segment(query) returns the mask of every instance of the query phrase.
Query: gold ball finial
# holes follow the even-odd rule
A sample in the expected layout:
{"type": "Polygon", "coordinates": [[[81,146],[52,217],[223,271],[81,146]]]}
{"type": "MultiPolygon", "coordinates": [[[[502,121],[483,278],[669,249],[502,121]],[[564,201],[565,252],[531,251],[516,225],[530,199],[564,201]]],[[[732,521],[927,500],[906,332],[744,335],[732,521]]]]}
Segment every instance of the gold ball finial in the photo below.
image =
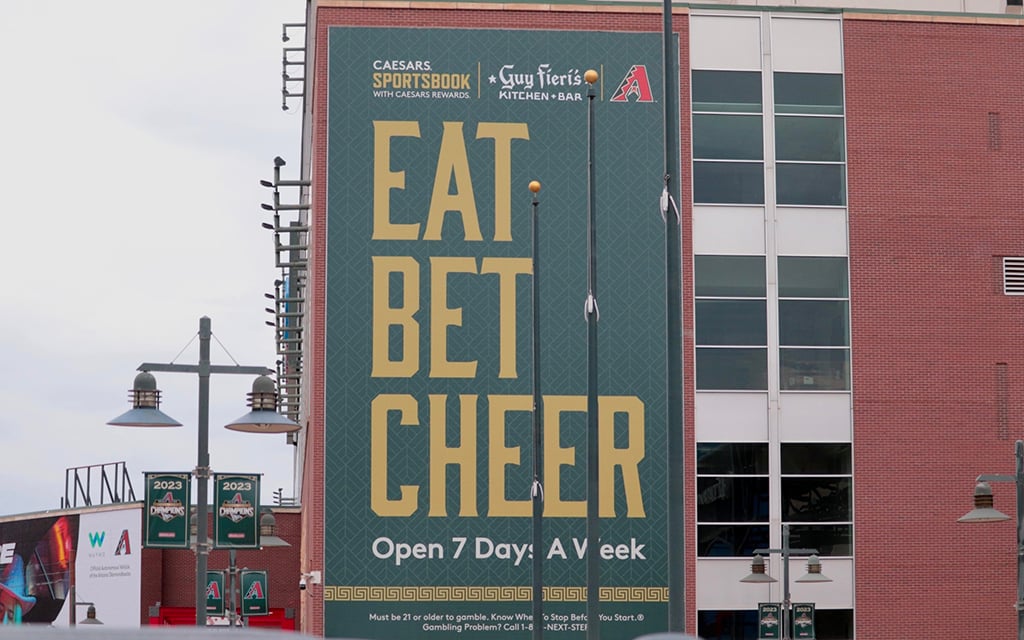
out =
{"type": "Polygon", "coordinates": [[[589,69],[585,72],[584,77],[585,81],[589,84],[593,84],[597,81],[599,76],[597,70],[589,69]]]}
{"type": "Polygon", "coordinates": [[[534,180],[529,183],[529,190],[533,193],[538,193],[541,189],[541,184],[538,180],[534,180]]]}

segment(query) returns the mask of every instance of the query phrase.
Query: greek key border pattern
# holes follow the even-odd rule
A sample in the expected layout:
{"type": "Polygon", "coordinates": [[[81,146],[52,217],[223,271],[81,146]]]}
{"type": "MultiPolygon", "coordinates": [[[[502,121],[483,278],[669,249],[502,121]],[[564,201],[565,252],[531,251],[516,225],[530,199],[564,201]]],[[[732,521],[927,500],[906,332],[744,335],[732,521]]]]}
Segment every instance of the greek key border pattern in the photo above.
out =
{"type": "MultiPolygon", "coordinates": [[[[528,586],[367,586],[363,585],[351,586],[327,585],[324,589],[324,601],[414,602],[434,602],[438,601],[461,602],[527,602],[532,600],[532,588],[528,586]]],[[[637,586],[633,587],[599,587],[600,600],[604,602],[668,602],[668,587],[637,586]]],[[[586,602],[586,588],[574,586],[548,586],[543,588],[544,600],[552,602],[586,602]]]]}

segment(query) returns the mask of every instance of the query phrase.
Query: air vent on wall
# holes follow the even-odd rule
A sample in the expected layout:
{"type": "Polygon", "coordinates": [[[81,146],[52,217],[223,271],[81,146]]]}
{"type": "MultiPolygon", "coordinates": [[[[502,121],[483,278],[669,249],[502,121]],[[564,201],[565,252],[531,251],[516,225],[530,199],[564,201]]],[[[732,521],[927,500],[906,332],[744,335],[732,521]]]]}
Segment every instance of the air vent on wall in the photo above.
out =
{"type": "Polygon", "coordinates": [[[1003,284],[1004,294],[1009,295],[1024,295],[1024,257],[1003,257],[1003,284]]]}

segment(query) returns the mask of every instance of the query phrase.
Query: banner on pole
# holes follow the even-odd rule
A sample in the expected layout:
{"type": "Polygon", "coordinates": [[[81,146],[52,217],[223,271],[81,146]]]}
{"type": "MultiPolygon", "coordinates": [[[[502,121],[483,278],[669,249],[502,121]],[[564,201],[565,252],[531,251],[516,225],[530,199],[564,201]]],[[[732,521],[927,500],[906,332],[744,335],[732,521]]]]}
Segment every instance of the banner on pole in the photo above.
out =
{"type": "Polygon", "coordinates": [[[225,616],[225,572],[221,570],[215,570],[213,571],[207,571],[206,604],[206,614],[214,616],[225,616]]]}
{"type": "Polygon", "coordinates": [[[759,603],[758,608],[759,629],[758,634],[758,639],[760,640],[781,638],[781,605],[778,603],[759,603]]]}
{"type": "Polygon", "coordinates": [[[808,639],[812,640],[816,638],[815,625],[815,608],[814,604],[808,603],[801,603],[799,604],[793,604],[793,637],[796,639],[808,639]]]}
{"type": "Polygon", "coordinates": [[[191,474],[186,472],[172,473],[145,473],[145,524],[144,547],[157,548],[190,548],[190,535],[188,511],[190,504],[191,474]]]}
{"type": "Polygon", "coordinates": [[[214,503],[215,507],[214,530],[214,548],[260,548],[258,511],[260,491],[260,476],[256,474],[214,474],[214,503]]]}
{"type": "Polygon", "coordinates": [[[242,570],[241,575],[241,612],[242,616],[268,615],[267,570],[242,570]]]}

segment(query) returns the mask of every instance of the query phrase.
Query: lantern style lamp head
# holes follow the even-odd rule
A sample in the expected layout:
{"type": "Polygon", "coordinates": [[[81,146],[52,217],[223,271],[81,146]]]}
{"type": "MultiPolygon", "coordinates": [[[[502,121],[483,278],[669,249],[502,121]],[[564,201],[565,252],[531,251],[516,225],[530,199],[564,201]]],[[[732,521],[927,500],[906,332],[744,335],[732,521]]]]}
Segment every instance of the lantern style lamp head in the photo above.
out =
{"type": "Polygon", "coordinates": [[[275,382],[267,376],[259,376],[253,383],[252,392],[248,394],[248,404],[251,411],[225,426],[225,428],[237,431],[257,433],[292,433],[301,429],[301,425],[278,413],[278,399],[275,382]]]}
{"type": "Polygon", "coordinates": [[[764,558],[760,555],[755,555],[752,561],[751,570],[750,574],[739,581],[746,583],[773,583],[778,581],[766,574],[766,566],[764,558]]]}
{"type": "Polygon", "coordinates": [[[808,556],[807,569],[808,573],[794,581],[802,583],[815,582],[832,582],[832,579],[822,574],[822,565],[819,556],[815,555],[808,556]]]}
{"type": "Polygon", "coordinates": [[[132,404],[132,409],[108,422],[107,425],[118,426],[149,427],[179,427],[181,423],[168,416],[159,410],[160,398],[161,393],[157,388],[155,377],[150,372],[142,371],[135,377],[132,390],[128,393],[132,404]]]}
{"type": "Polygon", "coordinates": [[[960,522],[967,522],[971,523],[986,522],[994,522],[1008,520],[1009,516],[994,508],[994,501],[993,492],[990,484],[986,482],[977,482],[974,492],[974,509],[957,520],[960,522]]]}

